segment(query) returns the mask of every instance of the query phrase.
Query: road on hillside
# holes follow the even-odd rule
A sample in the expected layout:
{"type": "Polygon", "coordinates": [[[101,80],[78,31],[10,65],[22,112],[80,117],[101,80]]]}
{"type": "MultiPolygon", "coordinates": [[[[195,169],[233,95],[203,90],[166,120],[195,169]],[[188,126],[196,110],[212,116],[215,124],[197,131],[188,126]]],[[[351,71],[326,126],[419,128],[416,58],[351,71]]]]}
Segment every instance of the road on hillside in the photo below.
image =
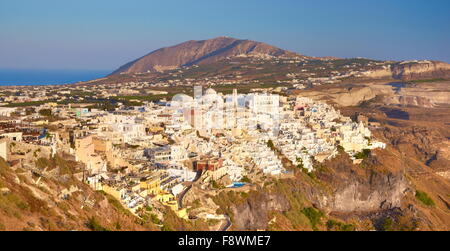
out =
{"type": "Polygon", "coordinates": [[[194,179],[177,197],[177,200],[179,209],[182,209],[183,207],[183,199],[188,191],[192,188],[193,184],[197,182],[201,177],[202,173],[202,171],[197,171],[196,177],[194,179]]]}
{"type": "Polygon", "coordinates": [[[226,218],[220,226],[218,230],[219,231],[228,231],[232,224],[229,216],[227,215],[225,215],[226,218]]]}

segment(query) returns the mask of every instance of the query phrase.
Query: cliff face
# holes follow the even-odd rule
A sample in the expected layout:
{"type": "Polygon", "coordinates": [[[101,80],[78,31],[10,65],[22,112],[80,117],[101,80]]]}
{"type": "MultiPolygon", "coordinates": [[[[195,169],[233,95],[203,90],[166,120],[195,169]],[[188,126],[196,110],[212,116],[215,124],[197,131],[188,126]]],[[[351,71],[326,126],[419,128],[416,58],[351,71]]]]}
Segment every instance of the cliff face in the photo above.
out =
{"type": "Polygon", "coordinates": [[[248,40],[242,40],[226,37],[220,37],[209,40],[195,41],[189,41],[170,47],[159,49],[148,54],[119,68],[112,74],[127,73],[135,73],[151,71],[162,71],[176,68],[182,66],[188,66],[198,64],[205,64],[218,61],[224,58],[241,55],[283,56],[304,57],[298,54],[277,48],[267,44],[248,40]]]}
{"type": "Polygon", "coordinates": [[[400,208],[405,197],[412,190],[409,183],[401,170],[397,168],[400,164],[397,156],[382,151],[378,153],[384,157],[372,156],[364,162],[364,166],[353,165],[345,153],[342,153],[333,160],[325,162],[313,176],[306,175],[298,170],[294,170],[295,174],[293,178],[280,180],[257,191],[252,193],[246,200],[238,202],[230,206],[229,211],[232,212],[233,229],[238,230],[276,229],[291,230],[311,230],[307,217],[302,212],[303,208],[313,207],[317,208],[328,215],[333,214],[359,214],[388,211],[400,208]],[[279,222],[272,225],[274,221],[279,222]]]}
{"type": "Polygon", "coordinates": [[[279,194],[269,194],[261,192],[251,197],[243,203],[236,205],[233,209],[234,221],[234,225],[235,229],[242,230],[259,230],[268,228],[269,214],[273,211],[285,211],[289,210],[290,206],[289,201],[283,195],[279,194]]]}
{"type": "Polygon", "coordinates": [[[450,77],[450,64],[445,63],[443,62],[422,60],[424,61],[408,61],[400,62],[393,64],[388,67],[385,67],[373,70],[366,73],[366,77],[380,79],[385,78],[389,78],[403,80],[407,81],[410,80],[423,79],[442,78],[446,78],[450,77]]]}
{"type": "Polygon", "coordinates": [[[412,96],[394,95],[396,96],[388,97],[385,99],[385,103],[391,105],[413,106],[425,107],[430,108],[434,107],[434,103],[431,99],[424,97],[416,96],[412,96]]]}
{"type": "Polygon", "coordinates": [[[393,78],[397,79],[408,80],[420,79],[431,78],[443,78],[450,77],[450,64],[442,62],[434,61],[416,61],[412,62],[404,62],[392,65],[391,69],[393,78]]]}
{"type": "Polygon", "coordinates": [[[365,86],[357,86],[348,88],[344,87],[328,88],[322,91],[308,90],[302,91],[301,95],[316,100],[328,100],[333,102],[341,106],[355,106],[365,101],[371,100],[375,98],[379,95],[385,95],[389,96],[394,94],[393,90],[390,86],[384,85],[369,85],[365,86]]]}
{"type": "MultiPolygon", "coordinates": [[[[232,214],[233,230],[255,230],[259,229],[280,230],[309,230],[314,229],[325,230],[328,225],[323,223],[332,220],[336,220],[351,224],[360,230],[382,229],[382,223],[388,218],[394,219],[397,229],[448,229],[445,223],[450,217],[450,213],[439,213],[445,209],[445,204],[438,204],[439,209],[424,206],[415,197],[415,189],[425,189],[429,194],[433,192],[445,194],[449,191],[449,187],[444,183],[436,183],[439,177],[433,176],[422,177],[413,175],[418,167],[414,156],[400,157],[401,153],[396,149],[389,147],[388,149],[375,151],[359,165],[353,164],[345,153],[341,153],[334,159],[317,166],[318,170],[312,175],[307,175],[298,170],[294,170],[294,177],[276,181],[253,192],[243,201],[228,200],[232,202],[228,207],[228,211],[232,214]],[[310,211],[304,211],[309,208],[315,208],[321,212],[320,220],[314,223],[311,219],[310,211]],[[427,190],[427,186],[433,186],[433,190],[427,190]]],[[[443,197],[432,195],[435,201],[443,197]]]]}
{"type": "MultiPolygon", "coordinates": [[[[399,93],[399,95],[406,98],[409,97],[417,97],[416,101],[415,99],[410,101],[416,102],[420,105],[422,102],[425,106],[426,107],[430,107],[434,104],[450,104],[450,92],[446,90],[440,89],[430,89],[420,86],[416,88],[402,88],[402,89],[399,93]],[[425,105],[427,104],[431,105],[429,106],[425,105]]],[[[409,100],[404,100],[407,101],[409,100]]]]}
{"type": "Polygon", "coordinates": [[[381,210],[386,210],[401,206],[401,202],[408,190],[409,185],[403,172],[396,167],[402,165],[395,156],[383,150],[375,153],[369,158],[363,161],[362,165],[353,165],[345,154],[341,154],[334,159],[325,163],[326,171],[319,172],[317,176],[334,190],[325,199],[321,196],[313,196],[312,199],[317,201],[322,207],[331,212],[347,213],[352,212],[367,212],[381,210]]]}
{"type": "Polygon", "coordinates": [[[401,174],[395,174],[391,173],[387,174],[377,173],[371,173],[366,180],[352,181],[348,184],[337,189],[334,197],[329,205],[330,210],[337,212],[342,212],[346,213],[353,212],[364,212],[391,209],[401,206],[401,203],[408,190],[408,185],[405,177],[401,174]]]}

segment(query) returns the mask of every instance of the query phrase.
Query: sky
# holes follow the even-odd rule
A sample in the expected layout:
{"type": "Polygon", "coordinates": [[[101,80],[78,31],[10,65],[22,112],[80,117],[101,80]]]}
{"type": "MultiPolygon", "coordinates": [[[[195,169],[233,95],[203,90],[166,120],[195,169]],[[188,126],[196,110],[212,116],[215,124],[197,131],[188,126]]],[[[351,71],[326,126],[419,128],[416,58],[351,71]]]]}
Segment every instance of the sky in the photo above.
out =
{"type": "Polygon", "coordinates": [[[126,63],[159,48],[173,45],[189,40],[200,40],[223,36],[255,40],[310,56],[361,57],[385,60],[431,59],[444,61],[450,63],[450,1],[446,0],[290,0],[152,0],[13,0],[0,0],[0,69],[62,69],[113,70],[126,63]]]}

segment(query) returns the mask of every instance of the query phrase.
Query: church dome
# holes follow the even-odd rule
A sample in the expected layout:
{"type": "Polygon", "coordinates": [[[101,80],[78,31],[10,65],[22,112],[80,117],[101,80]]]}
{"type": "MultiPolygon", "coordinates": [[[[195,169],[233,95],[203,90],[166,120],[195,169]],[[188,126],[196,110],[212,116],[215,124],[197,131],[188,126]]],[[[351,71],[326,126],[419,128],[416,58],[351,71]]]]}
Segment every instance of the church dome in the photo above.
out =
{"type": "Polygon", "coordinates": [[[192,102],[193,100],[193,98],[185,94],[179,94],[175,95],[172,99],[172,101],[185,102],[192,102]]]}
{"type": "Polygon", "coordinates": [[[217,93],[214,89],[210,88],[205,91],[205,95],[216,95],[217,93]]]}

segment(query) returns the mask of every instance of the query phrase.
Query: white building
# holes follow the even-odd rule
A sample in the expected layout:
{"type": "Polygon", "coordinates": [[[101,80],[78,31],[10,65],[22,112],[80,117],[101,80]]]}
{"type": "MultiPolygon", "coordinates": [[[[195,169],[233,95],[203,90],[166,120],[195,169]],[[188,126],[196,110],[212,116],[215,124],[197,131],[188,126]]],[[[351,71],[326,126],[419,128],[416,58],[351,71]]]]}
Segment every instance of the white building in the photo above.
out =
{"type": "Polygon", "coordinates": [[[16,108],[4,107],[0,107],[0,116],[9,117],[16,111],[16,108]]]}
{"type": "Polygon", "coordinates": [[[9,153],[10,151],[9,144],[8,140],[4,139],[1,139],[0,142],[0,157],[7,161],[9,160],[9,153]]]}

